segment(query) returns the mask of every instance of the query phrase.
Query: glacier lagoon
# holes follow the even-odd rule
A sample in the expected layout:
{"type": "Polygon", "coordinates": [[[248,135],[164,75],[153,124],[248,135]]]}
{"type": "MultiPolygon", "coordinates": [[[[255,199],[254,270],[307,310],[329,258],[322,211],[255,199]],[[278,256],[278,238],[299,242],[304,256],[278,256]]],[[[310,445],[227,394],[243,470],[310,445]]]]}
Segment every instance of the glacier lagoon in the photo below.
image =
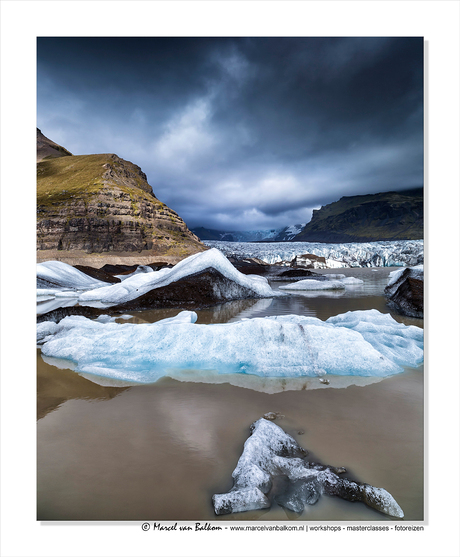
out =
{"type": "MultiPolygon", "coordinates": [[[[238,374],[218,375],[187,370],[176,376],[163,377],[154,384],[135,386],[106,378],[96,382],[71,370],[67,360],[46,360],[38,353],[39,433],[39,484],[38,515],[44,520],[115,520],[120,519],[215,520],[211,502],[212,493],[224,492],[247,435],[249,425],[268,411],[279,411],[286,416],[278,423],[322,461],[343,464],[363,481],[385,487],[400,503],[407,519],[421,520],[423,512],[423,369],[406,370],[388,378],[330,376],[329,384],[321,382],[321,377],[270,378],[238,374]],[[146,477],[142,491],[135,481],[138,477],[146,477]],[[395,475],[392,469],[396,460],[402,472],[395,475]],[[175,488],[171,493],[170,484],[174,477],[175,488]],[[135,459],[131,448],[135,443],[135,459]]],[[[382,294],[392,268],[374,268],[343,268],[340,273],[365,281],[339,291],[298,292],[294,295],[257,300],[239,300],[197,312],[197,324],[238,323],[245,319],[296,314],[325,320],[347,312],[374,309],[390,315],[382,294]]],[[[363,506],[324,497],[301,516],[300,520],[388,520],[385,516],[363,506]]],[[[174,310],[149,310],[115,319],[119,323],[151,323],[176,315],[174,310]]],[[[240,520],[299,520],[274,504],[269,512],[253,511],[234,517],[240,520]]],[[[423,327],[423,320],[391,314],[398,323],[423,327]]],[[[279,285],[271,282],[272,289],[277,290],[279,285]]]]}

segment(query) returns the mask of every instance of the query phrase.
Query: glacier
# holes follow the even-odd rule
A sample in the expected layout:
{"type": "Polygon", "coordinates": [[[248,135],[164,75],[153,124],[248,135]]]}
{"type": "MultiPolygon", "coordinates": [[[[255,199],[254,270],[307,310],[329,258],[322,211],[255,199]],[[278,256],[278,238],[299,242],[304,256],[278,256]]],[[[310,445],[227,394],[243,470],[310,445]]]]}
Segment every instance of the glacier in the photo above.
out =
{"type": "Polygon", "coordinates": [[[402,266],[414,266],[423,263],[423,253],[424,245],[423,240],[402,240],[400,241],[385,241],[379,242],[334,244],[302,242],[245,243],[238,242],[204,241],[207,246],[214,247],[218,249],[227,256],[234,256],[238,258],[251,257],[256,257],[270,264],[289,262],[297,256],[309,253],[326,259],[326,263],[328,268],[353,267],[379,267],[402,266]]]}
{"type": "Polygon", "coordinates": [[[384,489],[340,477],[346,470],[307,461],[308,452],[279,426],[264,418],[260,418],[250,426],[251,435],[245,442],[242,454],[233,473],[233,486],[229,492],[213,495],[212,500],[216,515],[252,510],[269,508],[273,479],[280,475],[287,479],[287,486],[273,498],[278,504],[293,512],[302,513],[306,504],[315,504],[323,493],[327,495],[336,496],[352,502],[359,501],[385,514],[398,518],[404,518],[404,512],[389,492],[384,489]]]}
{"type": "Polygon", "coordinates": [[[174,318],[149,324],[97,322],[81,316],[67,316],[55,327],[42,325],[39,332],[43,355],[74,362],[77,372],[137,383],[152,383],[176,370],[197,370],[212,371],[216,374],[246,374],[264,377],[320,377],[324,374],[369,377],[385,377],[402,372],[405,366],[418,367],[423,361],[423,330],[414,326],[406,326],[397,322],[388,314],[382,314],[375,309],[338,315],[324,322],[314,317],[286,315],[247,319],[230,323],[205,325],[196,323],[196,312],[181,312],[174,318]]]}

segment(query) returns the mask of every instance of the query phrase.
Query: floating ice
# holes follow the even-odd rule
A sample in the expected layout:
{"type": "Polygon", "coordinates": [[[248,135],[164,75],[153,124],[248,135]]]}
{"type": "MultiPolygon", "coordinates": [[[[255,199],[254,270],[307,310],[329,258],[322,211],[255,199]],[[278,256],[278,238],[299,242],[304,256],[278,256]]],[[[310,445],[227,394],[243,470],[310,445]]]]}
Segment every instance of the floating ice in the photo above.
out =
{"type": "Polygon", "coordinates": [[[324,322],[317,318],[293,315],[248,319],[233,323],[204,325],[194,323],[197,315],[193,312],[182,312],[174,318],[150,324],[137,324],[99,323],[80,316],[69,316],[60,321],[53,337],[47,339],[42,349],[43,355],[71,360],[77,364],[77,371],[120,380],[151,383],[163,376],[179,370],[212,370],[217,374],[239,373],[268,377],[318,377],[325,374],[385,377],[403,371],[402,366],[418,366],[423,360],[423,331],[416,327],[407,327],[394,321],[390,315],[382,315],[376,310],[347,313],[324,322]]]}
{"type": "Polygon", "coordinates": [[[288,285],[278,287],[283,290],[289,290],[293,291],[298,290],[310,290],[308,291],[317,290],[337,290],[344,289],[345,285],[341,282],[332,280],[324,281],[319,281],[312,279],[304,279],[288,285]]]}
{"type": "Polygon", "coordinates": [[[345,285],[359,285],[363,284],[364,281],[360,279],[353,277],[345,277],[340,279],[340,282],[345,285]]]}
{"type": "Polygon", "coordinates": [[[344,473],[345,469],[308,462],[305,457],[309,454],[289,435],[281,428],[263,417],[251,425],[251,435],[245,442],[243,452],[232,475],[234,483],[232,488],[228,493],[212,495],[215,513],[219,515],[250,510],[267,508],[271,505],[268,496],[271,490],[273,477],[284,476],[288,481],[286,489],[275,497],[277,503],[294,512],[302,512],[306,504],[315,504],[322,493],[337,496],[349,501],[360,501],[377,510],[391,516],[402,518],[404,513],[393,497],[384,489],[352,481],[337,475],[344,473]]]}
{"type": "Polygon", "coordinates": [[[207,251],[193,255],[183,260],[172,268],[164,268],[159,271],[135,274],[120,283],[102,287],[84,293],[78,298],[82,301],[91,301],[96,300],[106,303],[118,304],[130,301],[154,289],[166,286],[182,278],[208,269],[213,268],[232,281],[253,291],[255,297],[272,297],[280,294],[273,291],[264,277],[253,275],[245,275],[237,270],[220,251],[214,248],[207,251]]]}
{"type": "Polygon", "coordinates": [[[37,340],[37,344],[42,344],[48,336],[50,339],[52,334],[53,335],[57,331],[58,325],[54,322],[50,321],[47,321],[37,324],[36,334],[37,340]]]}
{"type": "Polygon", "coordinates": [[[407,326],[394,320],[389,313],[383,314],[375,309],[370,310],[352,311],[329,318],[326,323],[350,329],[359,333],[368,342],[385,357],[397,364],[403,366],[416,367],[423,362],[423,329],[415,326],[407,326]]]}

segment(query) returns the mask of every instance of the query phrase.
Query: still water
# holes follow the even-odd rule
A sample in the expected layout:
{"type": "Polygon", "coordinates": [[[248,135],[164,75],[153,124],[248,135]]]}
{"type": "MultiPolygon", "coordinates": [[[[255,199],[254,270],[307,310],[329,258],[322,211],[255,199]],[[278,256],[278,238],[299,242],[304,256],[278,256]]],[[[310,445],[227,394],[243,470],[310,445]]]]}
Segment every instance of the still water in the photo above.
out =
{"type": "MultiPolygon", "coordinates": [[[[240,375],[215,378],[196,377],[164,378],[154,385],[114,386],[96,383],[68,369],[58,368],[43,360],[38,349],[38,383],[37,520],[206,520],[317,521],[394,520],[359,503],[352,503],[325,496],[299,516],[273,504],[271,509],[215,517],[211,502],[211,495],[228,491],[232,485],[232,474],[249,433],[249,425],[268,411],[279,412],[285,416],[275,422],[309,451],[311,460],[347,468],[347,477],[388,489],[405,512],[405,520],[423,520],[423,369],[410,370],[384,380],[359,378],[349,381],[332,377],[329,387],[312,378],[278,381],[240,375]]],[[[270,300],[237,301],[198,312],[198,323],[223,323],[249,317],[293,313],[323,318],[353,310],[375,308],[382,312],[389,312],[382,294],[392,268],[328,270],[323,273],[339,273],[363,279],[365,284],[342,291],[311,295],[303,294],[270,300]]],[[[177,314],[175,310],[133,312],[131,322],[152,322],[177,314]]],[[[423,327],[423,321],[392,314],[398,321],[423,327]]],[[[285,283],[272,283],[273,289],[285,283]]]]}

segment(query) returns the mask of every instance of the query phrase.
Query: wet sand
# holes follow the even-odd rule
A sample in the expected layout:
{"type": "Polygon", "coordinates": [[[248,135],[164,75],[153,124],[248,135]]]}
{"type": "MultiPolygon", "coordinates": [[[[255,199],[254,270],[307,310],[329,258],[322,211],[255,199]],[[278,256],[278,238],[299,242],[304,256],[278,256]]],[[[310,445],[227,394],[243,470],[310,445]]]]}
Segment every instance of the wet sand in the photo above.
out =
{"type": "MultiPolygon", "coordinates": [[[[190,382],[166,378],[153,385],[119,387],[98,385],[67,369],[59,369],[44,362],[38,353],[38,450],[37,454],[38,520],[158,520],[281,521],[302,520],[335,521],[383,521],[392,519],[359,503],[352,503],[325,496],[299,516],[273,504],[271,509],[215,517],[211,502],[211,495],[228,491],[232,485],[232,474],[249,433],[249,425],[268,411],[281,412],[285,417],[276,422],[310,452],[309,459],[331,465],[347,467],[347,477],[387,489],[405,511],[405,520],[423,520],[423,368],[412,370],[363,386],[352,385],[345,388],[333,388],[312,384],[302,390],[284,390],[278,385],[279,392],[262,392],[256,381],[239,376],[234,378],[237,385],[190,382]]],[[[348,310],[375,307],[381,311],[388,311],[378,290],[390,271],[379,277],[365,269],[363,275],[381,283],[376,289],[339,298],[317,297],[297,297],[270,305],[266,300],[236,303],[198,313],[200,322],[227,321],[244,317],[292,311],[294,304],[299,312],[325,318],[348,310]]],[[[154,320],[168,316],[145,312],[135,316],[134,321],[154,320]]],[[[422,324],[422,320],[409,320],[408,324],[422,324]]],[[[350,276],[359,276],[356,269],[351,269],[350,276]]]]}

